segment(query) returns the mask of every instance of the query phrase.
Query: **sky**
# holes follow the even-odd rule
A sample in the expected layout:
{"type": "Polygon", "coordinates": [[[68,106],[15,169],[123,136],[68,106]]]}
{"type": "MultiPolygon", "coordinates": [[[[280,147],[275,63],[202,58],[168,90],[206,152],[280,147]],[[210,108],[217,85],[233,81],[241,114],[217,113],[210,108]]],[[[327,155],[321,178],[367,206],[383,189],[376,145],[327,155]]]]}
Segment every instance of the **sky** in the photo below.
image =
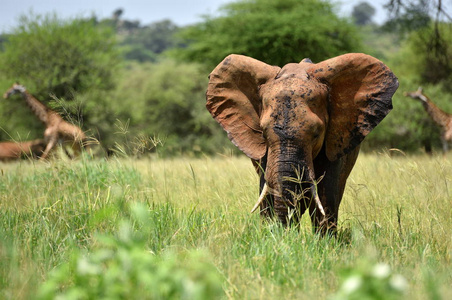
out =
{"type": "MultiPolygon", "coordinates": [[[[0,0],[0,32],[10,32],[18,23],[19,16],[27,13],[42,14],[56,12],[60,18],[66,18],[82,16],[90,16],[94,13],[97,17],[102,18],[110,17],[115,9],[122,8],[124,11],[122,18],[133,21],[138,20],[140,24],[145,25],[166,19],[168,19],[180,26],[191,24],[202,21],[202,15],[215,15],[221,5],[233,1],[231,0],[131,0],[127,1],[123,0],[0,0]]],[[[367,2],[376,8],[377,12],[373,20],[381,24],[385,18],[385,12],[382,5],[389,0],[368,0],[367,2]]],[[[344,0],[335,2],[340,3],[341,10],[337,13],[344,16],[350,15],[354,6],[364,0],[353,0],[349,1],[344,0]]]]}

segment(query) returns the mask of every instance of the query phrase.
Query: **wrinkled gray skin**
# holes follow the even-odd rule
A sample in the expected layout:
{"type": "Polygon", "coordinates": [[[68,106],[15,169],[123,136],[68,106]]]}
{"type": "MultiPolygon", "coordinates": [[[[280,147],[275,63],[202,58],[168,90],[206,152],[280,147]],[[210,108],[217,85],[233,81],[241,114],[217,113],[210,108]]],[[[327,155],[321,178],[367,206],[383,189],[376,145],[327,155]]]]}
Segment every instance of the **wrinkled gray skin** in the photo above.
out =
{"type": "Polygon", "coordinates": [[[383,63],[370,56],[362,54],[347,54],[316,64],[307,59],[299,63],[288,64],[282,68],[271,66],[246,56],[230,55],[211,72],[207,94],[207,108],[218,123],[226,130],[231,141],[252,160],[260,176],[261,192],[266,184],[268,191],[264,200],[259,204],[261,214],[265,216],[275,216],[284,224],[295,223],[308,208],[315,231],[336,230],[339,207],[347,179],[357,158],[361,141],[392,109],[391,99],[398,86],[397,78],[383,63]]]}

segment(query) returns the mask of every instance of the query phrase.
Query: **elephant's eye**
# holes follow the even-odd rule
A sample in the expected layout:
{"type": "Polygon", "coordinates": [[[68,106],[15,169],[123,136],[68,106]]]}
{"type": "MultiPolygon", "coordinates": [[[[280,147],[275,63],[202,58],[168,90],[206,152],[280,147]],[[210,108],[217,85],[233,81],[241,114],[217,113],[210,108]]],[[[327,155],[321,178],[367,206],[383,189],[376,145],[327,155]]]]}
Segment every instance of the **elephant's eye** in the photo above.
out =
{"type": "Polygon", "coordinates": [[[313,135],[311,135],[313,139],[317,139],[319,138],[321,134],[321,130],[322,130],[320,125],[315,125],[311,127],[311,134],[313,135]]]}

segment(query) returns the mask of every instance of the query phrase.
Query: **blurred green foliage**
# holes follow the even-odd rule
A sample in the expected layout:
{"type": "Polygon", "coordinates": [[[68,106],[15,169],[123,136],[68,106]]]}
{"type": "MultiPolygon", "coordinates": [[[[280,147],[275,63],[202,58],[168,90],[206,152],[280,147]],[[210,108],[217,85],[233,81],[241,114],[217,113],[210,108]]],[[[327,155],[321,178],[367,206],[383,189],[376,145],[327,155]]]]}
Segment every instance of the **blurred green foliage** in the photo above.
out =
{"type": "Polygon", "coordinates": [[[230,144],[222,130],[213,120],[205,107],[205,90],[208,79],[200,64],[190,63],[178,63],[172,60],[165,60],[157,64],[149,63],[130,63],[122,72],[116,90],[112,95],[110,108],[117,117],[115,133],[107,143],[112,146],[115,141],[122,141],[123,145],[133,144],[128,154],[141,145],[146,149],[153,150],[152,145],[142,145],[151,142],[150,137],[158,141],[163,148],[161,155],[186,153],[187,154],[223,152],[222,147],[230,144]]]}
{"type": "Polygon", "coordinates": [[[180,41],[175,37],[180,28],[169,20],[164,20],[149,25],[140,27],[134,30],[129,31],[127,35],[120,22],[117,26],[120,36],[122,36],[122,45],[126,46],[125,53],[125,58],[129,60],[136,60],[141,62],[148,61],[157,61],[158,55],[169,49],[171,49],[180,45],[180,41]]]}
{"type": "Polygon", "coordinates": [[[50,94],[69,100],[73,98],[75,93],[82,93],[92,88],[107,90],[113,88],[113,75],[119,62],[119,50],[116,46],[114,33],[110,28],[102,26],[95,26],[93,19],[81,19],[61,20],[54,14],[49,14],[44,16],[31,14],[22,16],[16,29],[8,38],[0,57],[0,69],[6,78],[10,78],[11,84],[15,81],[19,81],[27,86],[37,97],[42,98],[46,97],[50,94]]]}
{"type": "MultiPolygon", "coordinates": [[[[383,148],[389,149],[394,148],[407,152],[422,152],[441,151],[440,130],[433,122],[424,109],[420,102],[403,95],[404,92],[414,92],[419,86],[419,81],[411,80],[407,78],[399,77],[400,84],[399,89],[393,98],[393,109],[389,114],[366,139],[363,145],[363,150],[379,150],[383,148]]],[[[423,85],[424,93],[439,107],[445,111],[452,112],[452,104],[450,101],[450,95],[442,90],[439,86],[429,85],[423,85]]]]}
{"type": "MultiPolygon", "coordinates": [[[[406,151],[441,151],[440,129],[431,119],[420,102],[403,96],[403,92],[411,92],[417,90],[419,86],[423,87],[424,92],[439,108],[448,113],[452,113],[451,89],[452,79],[448,61],[452,61],[452,48],[448,47],[444,53],[439,53],[436,57],[429,47],[430,35],[435,29],[433,25],[412,32],[404,39],[400,40],[398,47],[393,52],[386,55],[388,65],[398,77],[400,85],[393,99],[394,110],[382,122],[366,140],[365,149],[372,149],[384,147],[389,148],[396,148],[406,151]]],[[[449,24],[443,24],[437,28],[440,32],[441,39],[448,45],[452,45],[452,29],[449,24]]],[[[383,36],[389,34],[381,32],[383,36]]]]}
{"type": "Polygon", "coordinates": [[[440,84],[446,92],[452,92],[452,24],[439,24],[435,25],[431,24],[430,26],[421,29],[411,34],[406,41],[406,46],[412,52],[413,56],[418,59],[412,61],[413,73],[417,75],[421,82],[432,84],[440,84]],[[431,37],[438,34],[436,38],[431,37]]]}
{"type": "Polygon", "coordinates": [[[200,300],[219,299],[225,294],[222,288],[223,280],[217,269],[206,258],[206,253],[192,251],[184,255],[168,252],[161,254],[156,254],[149,250],[146,245],[147,239],[152,238],[153,230],[149,221],[150,216],[147,206],[136,204],[131,206],[131,220],[125,219],[120,222],[116,234],[98,236],[95,248],[87,255],[78,250],[74,250],[71,260],[55,269],[40,289],[38,299],[195,299],[200,300]]]}
{"type": "MultiPolygon", "coordinates": [[[[115,77],[121,62],[121,53],[117,45],[115,34],[111,28],[104,26],[96,26],[95,19],[79,19],[63,20],[58,18],[55,14],[41,15],[31,14],[20,18],[18,27],[7,38],[2,44],[3,50],[0,54],[0,88],[4,91],[17,81],[26,86],[27,90],[52,109],[57,110],[66,120],[86,128],[85,123],[91,128],[93,124],[88,121],[98,112],[86,110],[84,103],[78,96],[95,90],[99,93],[111,90],[115,85],[115,77]]],[[[45,128],[24,103],[21,97],[16,97],[3,101],[0,105],[0,138],[4,140],[8,139],[21,140],[41,138],[45,128]]]]}
{"type": "Polygon", "coordinates": [[[215,67],[223,58],[232,53],[243,54],[265,62],[269,64],[282,66],[291,62],[297,62],[307,57],[316,62],[335,56],[349,52],[355,52],[361,50],[361,44],[356,29],[350,21],[335,14],[333,5],[329,1],[309,0],[253,0],[231,2],[222,7],[222,16],[214,18],[205,18],[204,22],[188,27],[181,32],[181,37],[187,41],[187,47],[175,50],[173,55],[183,60],[202,62],[210,68],[215,67]]]}
{"type": "Polygon", "coordinates": [[[375,9],[372,5],[367,2],[361,2],[355,6],[354,7],[352,12],[352,16],[355,24],[360,25],[365,25],[371,23],[372,23],[372,18],[375,14],[376,10],[375,9]]]}
{"type": "MultiPolygon", "coordinates": [[[[363,149],[397,148],[407,152],[440,147],[439,130],[432,122],[419,103],[402,95],[422,85],[426,94],[443,110],[452,112],[450,97],[452,82],[450,66],[452,37],[449,23],[432,24],[426,11],[416,6],[411,10],[381,26],[372,23],[362,26],[353,25],[352,18],[340,17],[335,13],[338,7],[328,1],[310,0],[296,1],[245,0],[231,2],[223,6],[216,16],[205,16],[200,23],[180,28],[167,19],[148,25],[122,19],[122,10],[115,11],[111,18],[99,20],[94,17],[63,20],[54,15],[34,15],[22,17],[17,28],[12,33],[0,35],[0,90],[5,91],[14,81],[19,80],[40,100],[58,112],[67,120],[79,125],[91,136],[97,138],[108,153],[135,155],[157,153],[162,156],[181,154],[197,155],[237,151],[221,128],[210,116],[204,106],[208,73],[229,53],[239,53],[279,66],[308,57],[315,62],[348,52],[363,52],[377,57],[390,67],[399,79],[400,87],[393,99],[394,109],[365,140],[363,149]],[[417,26],[404,24],[408,16],[417,26]],[[433,41],[441,41],[441,47],[432,47],[433,41]],[[430,39],[437,31],[441,39],[430,39]]],[[[23,140],[41,138],[44,128],[19,97],[0,101],[0,140],[23,140]]]]}
{"type": "MultiPolygon", "coordinates": [[[[435,5],[432,5],[431,1],[427,0],[408,1],[402,0],[396,1],[387,1],[386,8],[388,12],[388,20],[383,24],[382,29],[389,32],[396,32],[401,35],[401,37],[413,31],[416,31],[429,25],[432,21],[431,10],[436,10],[435,5]]],[[[438,4],[441,6],[441,0],[438,4]]]]}
{"type": "Polygon", "coordinates": [[[385,299],[389,300],[404,299],[403,297],[407,290],[408,284],[407,280],[400,274],[394,274],[389,265],[382,263],[377,263],[373,265],[369,263],[361,263],[361,265],[352,269],[350,269],[344,272],[344,279],[338,292],[330,298],[333,300],[362,300],[360,299],[373,300],[385,299]]]}

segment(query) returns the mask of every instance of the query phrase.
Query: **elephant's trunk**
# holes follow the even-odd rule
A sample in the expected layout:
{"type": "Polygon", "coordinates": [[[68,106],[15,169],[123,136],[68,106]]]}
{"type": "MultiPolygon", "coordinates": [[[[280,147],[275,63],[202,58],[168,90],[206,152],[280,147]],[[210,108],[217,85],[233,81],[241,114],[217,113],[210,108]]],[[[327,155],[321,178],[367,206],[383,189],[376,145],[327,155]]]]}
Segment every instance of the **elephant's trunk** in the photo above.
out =
{"type": "Polygon", "coordinates": [[[317,192],[314,173],[312,168],[309,164],[291,163],[283,162],[276,171],[276,176],[272,176],[278,180],[269,186],[278,192],[274,196],[274,212],[285,225],[287,222],[298,221],[309,206],[311,201],[314,201],[317,208],[322,215],[326,215],[324,209],[321,203],[317,192]]]}

